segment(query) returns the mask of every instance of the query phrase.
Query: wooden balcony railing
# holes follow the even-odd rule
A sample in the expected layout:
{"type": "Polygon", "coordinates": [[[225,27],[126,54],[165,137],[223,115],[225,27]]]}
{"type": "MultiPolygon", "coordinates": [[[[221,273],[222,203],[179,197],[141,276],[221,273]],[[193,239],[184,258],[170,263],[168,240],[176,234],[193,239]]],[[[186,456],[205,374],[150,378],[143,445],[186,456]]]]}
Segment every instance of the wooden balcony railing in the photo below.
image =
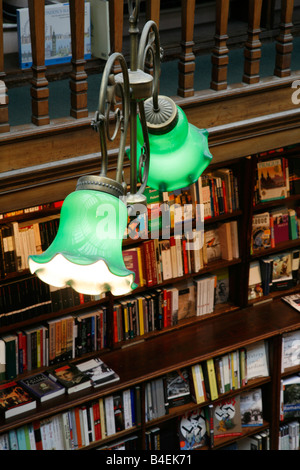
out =
{"type": "MultiPolygon", "coordinates": [[[[32,113],[31,122],[36,126],[44,126],[50,124],[49,111],[49,91],[45,61],[45,7],[44,2],[37,0],[28,0],[33,62],[31,84],[31,101],[32,113]]],[[[70,85],[70,107],[69,116],[78,119],[88,116],[87,97],[88,84],[84,54],[84,0],[75,0],[70,3],[70,19],[72,42],[72,51],[71,70],[69,75],[70,85]]],[[[179,46],[180,52],[177,58],[178,62],[178,96],[184,98],[194,96],[195,92],[194,86],[196,78],[195,73],[195,56],[194,52],[195,40],[195,16],[196,0],[181,0],[181,40],[179,46]]],[[[214,44],[211,50],[211,76],[210,89],[215,91],[226,90],[228,86],[227,79],[229,63],[228,48],[229,33],[228,28],[228,22],[231,4],[230,0],[215,0],[215,7],[214,44]]],[[[245,32],[246,38],[244,45],[244,72],[242,78],[242,83],[253,84],[260,82],[261,43],[260,39],[262,10],[263,0],[248,0],[248,28],[245,32]]],[[[291,73],[291,56],[293,48],[293,37],[292,32],[293,22],[294,0],[281,0],[281,14],[279,28],[276,41],[276,50],[274,68],[274,77],[288,77],[291,73]]],[[[6,84],[6,71],[4,65],[3,30],[2,17],[2,1],[0,1],[0,133],[6,133],[10,131],[10,125],[9,121],[10,109],[6,84]]],[[[120,0],[109,0],[111,46],[112,50],[122,51],[123,44],[124,14],[124,2],[120,0]]],[[[154,19],[159,25],[160,17],[160,0],[146,0],[145,19],[154,19]]],[[[275,2],[268,0],[267,4],[275,2]]]]}

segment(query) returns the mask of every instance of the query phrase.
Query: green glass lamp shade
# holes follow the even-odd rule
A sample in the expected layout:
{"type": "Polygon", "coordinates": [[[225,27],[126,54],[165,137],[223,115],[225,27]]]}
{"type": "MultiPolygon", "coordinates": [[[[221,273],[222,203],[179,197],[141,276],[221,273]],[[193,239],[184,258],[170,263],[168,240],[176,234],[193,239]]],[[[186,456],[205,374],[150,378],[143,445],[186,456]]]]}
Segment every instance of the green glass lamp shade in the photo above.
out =
{"type": "MultiPolygon", "coordinates": [[[[150,150],[150,160],[149,173],[147,183],[151,188],[163,191],[171,191],[185,187],[197,181],[199,177],[209,164],[211,162],[212,156],[208,148],[208,132],[204,129],[200,129],[189,123],[185,114],[177,105],[177,116],[175,120],[175,126],[170,128],[166,126],[161,134],[160,126],[156,129],[148,125],[150,150]]],[[[138,147],[137,150],[139,156],[140,149],[143,144],[143,138],[142,127],[138,119],[137,130],[138,147]]]]}
{"type": "Polygon", "coordinates": [[[60,287],[70,286],[80,293],[84,294],[95,295],[105,292],[110,291],[115,295],[124,295],[136,287],[134,283],[134,273],[128,270],[125,265],[122,254],[122,242],[127,223],[127,209],[125,204],[116,196],[101,191],[84,189],[72,192],[66,198],[62,207],[59,227],[56,237],[50,246],[42,254],[29,256],[29,268],[31,272],[36,274],[41,280],[53,286],[60,287]]]}

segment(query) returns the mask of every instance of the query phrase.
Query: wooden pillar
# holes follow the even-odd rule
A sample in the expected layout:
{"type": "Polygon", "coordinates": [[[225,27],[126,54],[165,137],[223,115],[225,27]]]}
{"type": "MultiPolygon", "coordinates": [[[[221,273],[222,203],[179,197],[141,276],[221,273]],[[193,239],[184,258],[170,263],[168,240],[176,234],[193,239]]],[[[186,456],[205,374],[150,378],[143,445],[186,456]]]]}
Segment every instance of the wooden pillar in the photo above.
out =
{"type": "Polygon", "coordinates": [[[32,112],[32,122],[37,126],[49,124],[49,106],[48,102],[49,94],[48,82],[45,75],[46,68],[45,65],[45,3],[38,0],[28,0],[31,39],[32,57],[33,64],[32,65],[33,77],[31,82],[32,112]]]}
{"type": "Polygon", "coordinates": [[[87,75],[85,71],[85,66],[86,62],[84,58],[84,33],[85,11],[85,4],[84,0],[75,0],[70,2],[69,1],[70,11],[71,41],[72,45],[72,71],[70,77],[71,101],[71,106],[70,115],[76,119],[88,116],[87,99],[87,92],[88,86],[87,79],[87,75]]]}
{"type": "MultiPolygon", "coordinates": [[[[146,3],[146,21],[147,21],[151,20],[155,22],[159,30],[160,12],[160,0],[148,0],[146,3]]],[[[153,64],[152,60],[148,60],[147,61],[148,57],[145,62],[145,66],[144,71],[149,74],[153,75],[153,64]]]]}
{"type": "Polygon", "coordinates": [[[178,67],[179,71],[178,95],[184,97],[194,96],[194,83],[195,61],[195,56],[193,52],[194,40],[193,42],[194,34],[195,8],[195,0],[182,0],[181,29],[182,33],[181,38],[181,54],[180,54],[178,67]]]}
{"type": "Polygon", "coordinates": [[[227,88],[227,78],[228,64],[229,60],[228,55],[227,41],[228,37],[227,33],[228,25],[229,4],[229,0],[216,0],[216,22],[215,41],[215,45],[212,51],[212,55],[211,59],[212,63],[212,73],[211,88],[215,90],[221,90],[227,88]]]}
{"type": "MultiPolygon", "coordinates": [[[[110,32],[111,52],[122,52],[123,40],[123,27],[124,5],[124,0],[109,0],[110,32]]],[[[113,70],[113,73],[116,74],[121,72],[121,68],[119,64],[115,62],[113,70]]]]}
{"type": "Polygon", "coordinates": [[[245,59],[244,64],[244,69],[243,82],[250,84],[256,83],[260,80],[259,73],[261,53],[261,43],[259,37],[261,31],[260,26],[262,4],[262,0],[249,0],[249,10],[248,33],[248,38],[245,45],[244,54],[245,59]]]}
{"type": "Polygon", "coordinates": [[[291,75],[291,57],[293,46],[293,37],[291,31],[293,25],[292,20],[294,4],[294,0],[281,0],[281,13],[280,32],[277,38],[276,49],[276,60],[274,74],[279,77],[285,77],[291,75]]]}
{"type": "Polygon", "coordinates": [[[4,67],[4,57],[3,34],[3,13],[2,0],[0,0],[0,133],[9,132],[10,128],[8,118],[8,101],[7,89],[4,80],[5,76],[4,67]]]}

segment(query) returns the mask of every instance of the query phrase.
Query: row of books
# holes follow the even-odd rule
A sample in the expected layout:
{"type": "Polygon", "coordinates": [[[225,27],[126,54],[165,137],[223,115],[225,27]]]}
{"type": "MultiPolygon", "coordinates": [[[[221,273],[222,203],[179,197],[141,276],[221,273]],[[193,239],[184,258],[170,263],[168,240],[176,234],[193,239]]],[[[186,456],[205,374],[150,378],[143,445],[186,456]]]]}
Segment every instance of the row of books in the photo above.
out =
{"type": "Polygon", "coordinates": [[[49,285],[41,281],[35,276],[30,276],[25,278],[0,285],[0,327],[10,325],[30,319],[46,313],[55,312],[73,307],[79,306],[89,302],[96,301],[104,296],[80,294],[70,287],[58,288],[49,285]]]}
{"type": "Polygon", "coordinates": [[[106,346],[107,314],[107,310],[104,305],[103,307],[47,321],[43,324],[39,324],[28,328],[21,329],[12,334],[3,335],[0,339],[0,380],[10,380],[15,378],[26,371],[30,371],[40,367],[46,367],[61,363],[79,357],[87,353],[101,350],[106,346]]]}
{"type": "MultiPolygon", "coordinates": [[[[263,425],[263,411],[262,392],[261,388],[256,388],[241,394],[219,401],[211,405],[188,412],[179,418],[178,427],[180,450],[194,450],[206,446],[212,449],[220,438],[229,437],[233,438],[242,436],[244,428],[258,427],[263,425]]],[[[269,447],[269,441],[264,443],[266,447],[269,447]]],[[[246,444],[242,442],[242,447],[246,444]]]]}
{"type": "Polygon", "coordinates": [[[174,286],[159,287],[138,295],[129,297],[114,303],[113,316],[113,332],[114,342],[119,342],[141,336],[150,332],[177,325],[179,321],[195,316],[205,315],[213,312],[216,304],[224,303],[228,301],[229,297],[229,279],[228,268],[218,270],[213,274],[207,274],[193,280],[186,280],[179,282],[174,286]]]}
{"type": "Polygon", "coordinates": [[[231,260],[239,258],[239,250],[238,231],[237,220],[227,222],[212,226],[209,230],[203,231],[194,229],[191,233],[191,238],[186,237],[172,236],[168,239],[161,240],[155,239],[146,240],[140,246],[123,250],[124,261],[127,268],[135,272],[135,282],[141,287],[145,286],[152,287],[168,280],[177,278],[188,274],[200,272],[209,263],[222,259],[231,260]]]}
{"type": "Polygon", "coordinates": [[[300,234],[299,227],[299,208],[295,209],[289,209],[285,207],[279,207],[271,211],[253,215],[252,225],[251,252],[256,253],[268,248],[273,248],[280,243],[298,239],[300,234]]]}
{"type": "Polygon", "coordinates": [[[5,221],[12,218],[17,218],[24,215],[41,213],[42,211],[55,210],[59,210],[64,202],[61,200],[59,201],[55,201],[50,203],[46,203],[22,209],[20,209],[3,213],[0,214],[0,220],[5,219],[7,219],[5,221]]]}
{"type": "Polygon", "coordinates": [[[45,373],[38,373],[18,381],[15,380],[6,382],[0,385],[0,413],[5,419],[13,417],[36,408],[38,403],[55,399],[59,396],[67,394],[72,394],[91,387],[95,388],[100,387],[119,380],[121,377],[99,358],[97,358],[75,364],[67,362],[60,366],[54,367],[47,369],[45,373]]]}
{"type": "Polygon", "coordinates": [[[288,157],[280,156],[280,150],[282,153],[285,149],[278,149],[278,154],[274,157],[268,158],[268,155],[260,155],[260,157],[267,157],[257,162],[256,182],[254,190],[254,203],[266,202],[272,200],[285,198],[293,194],[300,194],[300,161],[299,157],[288,157]]]}
{"type": "MultiPolygon", "coordinates": [[[[110,396],[89,402],[83,405],[77,406],[66,411],[44,419],[37,420],[18,428],[5,433],[0,436],[0,450],[76,450],[100,441],[107,436],[117,433],[122,429],[127,429],[135,425],[135,402],[136,398],[134,389],[128,389],[121,394],[125,405],[121,410],[119,399],[117,395],[110,396]]],[[[136,448],[136,436],[131,436],[123,441],[123,446],[128,450],[132,450],[136,448]]],[[[117,443],[114,445],[105,447],[108,448],[116,449],[121,445],[117,443]]]]}
{"type": "Polygon", "coordinates": [[[59,221],[59,216],[57,215],[32,221],[14,222],[4,224],[0,226],[1,270],[1,277],[4,278],[7,274],[28,269],[28,256],[42,253],[51,243],[55,237],[58,229],[59,221]]]}
{"type": "Polygon", "coordinates": [[[283,291],[287,289],[292,288],[298,284],[299,280],[299,264],[300,252],[299,248],[294,250],[288,251],[261,258],[250,263],[249,269],[248,292],[248,298],[249,300],[258,298],[269,294],[270,292],[283,291]]]}
{"type": "Polygon", "coordinates": [[[231,391],[242,389],[251,379],[269,375],[268,366],[267,347],[266,342],[262,341],[250,346],[219,357],[209,359],[198,364],[168,373],[161,377],[151,381],[146,384],[145,393],[145,421],[147,422],[159,418],[168,414],[170,409],[175,407],[194,402],[200,404],[210,401],[215,401],[221,399],[222,395],[231,391]]]}
{"type": "Polygon", "coordinates": [[[295,420],[283,425],[279,426],[279,440],[278,449],[287,451],[292,450],[299,450],[300,431],[299,426],[299,421],[295,420]]]}

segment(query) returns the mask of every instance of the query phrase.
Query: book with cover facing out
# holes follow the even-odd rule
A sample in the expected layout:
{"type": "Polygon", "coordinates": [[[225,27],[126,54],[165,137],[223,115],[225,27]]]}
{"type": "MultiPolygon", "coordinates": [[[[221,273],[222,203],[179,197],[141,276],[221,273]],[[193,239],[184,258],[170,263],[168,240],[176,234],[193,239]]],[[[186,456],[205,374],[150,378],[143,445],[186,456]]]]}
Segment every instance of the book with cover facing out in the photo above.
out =
{"type": "Polygon", "coordinates": [[[208,431],[207,418],[203,409],[200,408],[193,411],[189,412],[182,416],[179,420],[179,428],[178,432],[179,436],[180,450],[191,450],[196,449],[208,444],[209,440],[208,431]]]}
{"type": "Polygon", "coordinates": [[[285,179],[283,171],[281,159],[273,159],[275,160],[262,161],[257,163],[258,178],[258,182],[259,194],[261,202],[276,199],[280,199],[286,197],[287,191],[285,179]]]}
{"type": "Polygon", "coordinates": [[[189,379],[189,372],[187,368],[180,370],[176,371],[166,374],[166,389],[167,401],[170,407],[179,406],[183,404],[191,402],[190,384],[189,379]]]}
{"type": "Polygon", "coordinates": [[[263,424],[263,413],[262,390],[259,388],[244,393],[240,395],[240,406],[242,425],[243,427],[252,426],[259,426],[263,424]]]}
{"type": "Polygon", "coordinates": [[[112,369],[99,358],[95,358],[84,362],[77,365],[78,369],[86,374],[90,378],[91,384],[95,387],[103,386],[110,383],[120,380],[119,375],[115,373],[112,369]]]}
{"type": "Polygon", "coordinates": [[[232,436],[238,436],[242,434],[241,418],[240,407],[240,396],[235,396],[233,397],[229,397],[225,400],[219,401],[214,407],[213,417],[214,425],[214,437],[216,438],[232,436]]]}
{"type": "Polygon", "coordinates": [[[0,411],[6,419],[28,411],[36,408],[36,401],[30,396],[28,392],[24,389],[15,381],[11,381],[0,385],[0,411]]]}
{"type": "Polygon", "coordinates": [[[64,394],[65,393],[65,389],[62,385],[57,382],[55,382],[49,378],[49,377],[42,373],[37,374],[32,376],[21,380],[19,382],[23,388],[25,388],[29,393],[35,397],[41,402],[51,399],[64,394]]]}
{"type": "Polygon", "coordinates": [[[84,389],[91,386],[91,384],[89,376],[79,370],[75,364],[68,364],[68,363],[59,367],[55,367],[47,371],[50,378],[56,382],[58,382],[65,387],[68,394],[84,389]]]}

